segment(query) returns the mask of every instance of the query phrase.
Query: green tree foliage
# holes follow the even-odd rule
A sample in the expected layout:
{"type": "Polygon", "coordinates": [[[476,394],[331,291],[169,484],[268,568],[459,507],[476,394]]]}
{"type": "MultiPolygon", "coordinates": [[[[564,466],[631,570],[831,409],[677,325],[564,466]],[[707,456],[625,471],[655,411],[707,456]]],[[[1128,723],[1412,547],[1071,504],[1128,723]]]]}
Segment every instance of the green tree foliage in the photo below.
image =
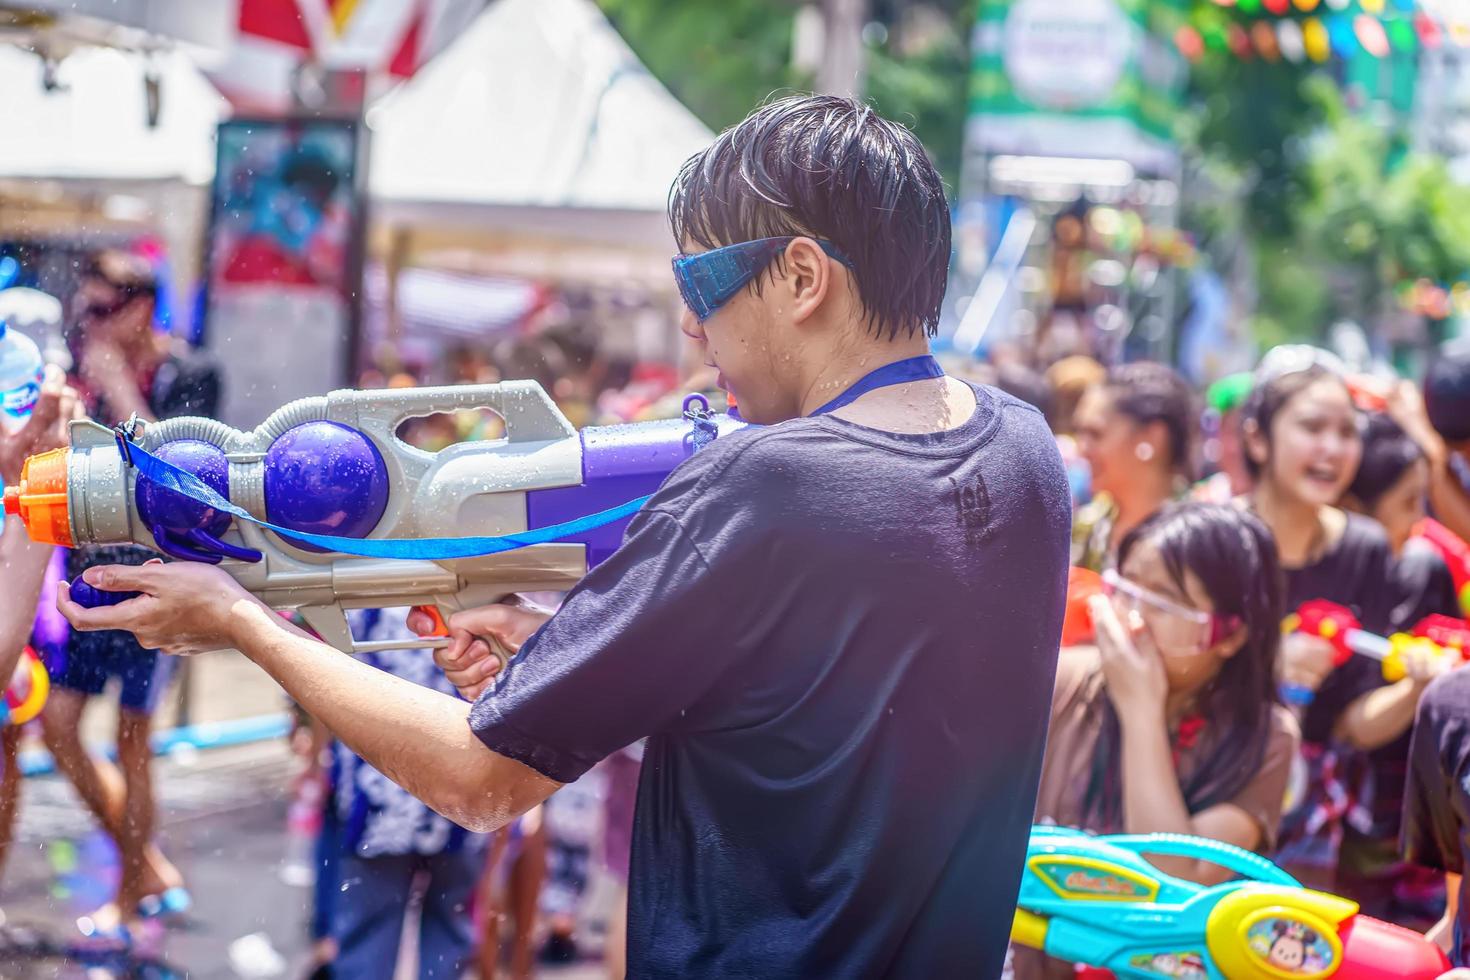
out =
{"type": "Polygon", "coordinates": [[[791,67],[791,47],[796,4],[785,0],[718,0],[714,2],[683,2],[679,0],[599,0],[599,5],[638,57],[694,114],[716,131],[737,122],[770,93],[800,86],[803,81],[791,67]]]}
{"type": "MultiPolygon", "coordinates": [[[[1261,341],[1315,336],[1334,319],[1349,315],[1371,325],[1395,285],[1409,279],[1458,280],[1470,273],[1470,191],[1453,184],[1440,160],[1407,150],[1395,129],[1346,109],[1336,82],[1319,67],[1236,57],[1225,42],[1232,24],[1250,26],[1250,16],[1210,0],[1192,0],[1187,18],[1205,37],[1204,55],[1192,66],[1178,135],[1192,172],[1205,180],[1186,184],[1185,223],[1205,240],[1246,241],[1255,249],[1261,341]]],[[[715,130],[731,125],[773,92],[809,89],[812,80],[792,68],[792,34],[799,0],[597,0],[643,62],[697,115],[715,130]]],[[[869,0],[875,29],[868,33],[868,96],[881,112],[911,125],[954,187],[958,185],[969,73],[969,40],[978,0],[869,0]]]]}
{"type": "MultiPolygon", "coordinates": [[[[775,92],[810,89],[813,80],[792,67],[792,35],[798,2],[791,0],[598,0],[602,9],[649,70],[706,124],[717,131],[733,124],[775,92]]],[[[954,187],[957,183],[965,114],[969,32],[973,19],[973,0],[877,0],[870,9],[878,29],[869,34],[867,96],[882,113],[911,125],[954,187]]]]}

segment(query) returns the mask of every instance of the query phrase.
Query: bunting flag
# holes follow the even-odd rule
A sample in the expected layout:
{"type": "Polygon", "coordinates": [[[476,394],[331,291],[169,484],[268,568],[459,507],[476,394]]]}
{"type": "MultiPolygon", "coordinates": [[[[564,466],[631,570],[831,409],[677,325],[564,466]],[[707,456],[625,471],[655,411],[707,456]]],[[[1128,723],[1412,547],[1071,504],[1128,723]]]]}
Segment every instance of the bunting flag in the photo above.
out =
{"type": "Polygon", "coordinates": [[[1350,58],[1360,51],[1379,59],[1423,49],[1433,50],[1447,44],[1470,49],[1470,5],[1421,3],[1413,0],[1213,0],[1217,6],[1231,8],[1251,18],[1246,24],[1234,23],[1226,26],[1195,24],[1174,31],[1175,46],[1191,62],[1199,60],[1206,50],[1229,50],[1239,58],[1322,63],[1333,57],[1350,58]]]}
{"type": "Polygon", "coordinates": [[[261,111],[281,111],[291,104],[291,77],[302,64],[309,62],[336,69],[361,69],[372,73],[407,79],[459,36],[488,5],[489,0],[240,0],[238,35],[226,62],[209,73],[219,88],[240,107],[261,111]]]}

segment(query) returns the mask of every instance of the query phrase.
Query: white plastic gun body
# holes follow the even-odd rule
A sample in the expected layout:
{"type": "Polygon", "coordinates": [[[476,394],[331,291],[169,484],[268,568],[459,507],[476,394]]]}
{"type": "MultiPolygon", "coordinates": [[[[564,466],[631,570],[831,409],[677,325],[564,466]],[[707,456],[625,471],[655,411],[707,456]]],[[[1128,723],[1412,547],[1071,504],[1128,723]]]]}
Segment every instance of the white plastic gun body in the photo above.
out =
{"type": "MultiPolygon", "coordinates": [[[[354,539],[427,539],[514,535],[605,512],[651,492],[692,449],[690,422],[683,419],[576,431],[538,385],[527,381],[493,385],[377,391],[340,391],[287,404],[250,433],[202,418],[179,418],[147,425],[134,434],[132,444],[190,474],[257,519],[296,531],[354,539]],[[404,420],[443,412],[484,408],[505,419],[503,439],[458,444],[433,454],[408,445],[396,435],[404,420]]],[[[20,515],[35,538],[65,545],[139,543],[179,559],[218,562],[249,591],[276,610],[297,610],[308,625],[333,646],[350,653],[410,645],[413,641],[355,642],[344,610],[407,605],[434,606],[444,613],[491,603],[517,592],[568,589],[617,547],[627,516],[551,541],[475,557],[365,557],[314,548],[155,483],[130,462],[130,445],[113,430],[86,421],[73,426],[71,448],[29,460],[20,486],[6,490],[6,512],[20,515]]],[[[711,431],[739,424],[720,417],[704,423],[711,431]]],[[[443,639],[427,638],[420,645],[442,645],[443,639]]],[[[118,600],[101,593],[93,604],[118,600]]]]}

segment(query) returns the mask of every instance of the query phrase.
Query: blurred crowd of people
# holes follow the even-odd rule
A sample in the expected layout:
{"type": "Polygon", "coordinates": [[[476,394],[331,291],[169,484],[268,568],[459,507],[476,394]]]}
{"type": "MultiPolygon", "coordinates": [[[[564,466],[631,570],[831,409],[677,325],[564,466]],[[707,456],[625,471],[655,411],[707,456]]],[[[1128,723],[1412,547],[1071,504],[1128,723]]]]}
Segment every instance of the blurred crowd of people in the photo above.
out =
{"type": "MultiPolygon", "coordinates": [[[[1466,747],[1461,730],[1422,721],[1428,711],[1467,716],[1454,687],[1462,659],[1453,649],[1408,645],[1396,677],[1368,656],[1341,656],[1332,630],[1286,629],[1308,607],[1340,609],[1343,619],[1374,635],[1414,634],[1435,623],[1462,645],[1470,607],[1464,539],[1470,531],[1470,348],[1450,346],[1434,359],[1422,384],[1357,375],[1326,350],[1305,346],[1273,348],[1250,374],[1225,378],[1200,394],[1165,364],[1138,362],[1107,367],[1075,355],[1039,374],[1009,363],[990,367],[994,382],[1046,411],[1068,464],[1075,501],[1071,597],[1036,819],[1098,832],[1198,834],[1264,853],[1311,887],[1352,898],[1368,915],[1429,931],[1448,948],[1464,941],[1455,924],[1460,889],[1463,789],[1455,790],[1466,747]]],[[[1159,859],[1164,871],[1211,884],[1229,873],[1190,861],[1159,859]]],[[[1028,949],[1015,953],[1015,976],[1071,975],[1028,949]]]]}
{"type": "MultiPolygon", "coordinates": [[[[1332,602],[1370,634],[1410,633],[1433,617],[1462,622],[1470,613],[1470,349],[1445,349],[1420,382],[1361,377],[1317,347],[1272,349],[1252,373],[1225,378],[1199,393],[1168,365],[1138,361],[1111,366],[1074,354],[1037,371],[1013,357],[949,367],[1038,405],[1049,420],[1068,470],[1074,505],[1072,593],[1036,819],[1098,832],[1183,832],[1211,837],[1271,856],[1307,884],[1352,898],[1373,916],[1430,931],[1447,945],[1467,941],[1456,928],[1467,795],[1446,769],[1470,756],[1470,698],[1459,704],[1458,659],[1410,648],[1395,679],[1367,657],[1342,658],[1331,637],[1281,625],[1308,604],[1332,602]]],[[[313,968],[320,976],[388,976],[411,906],[418,921],[419,976],[461,977],[474,960],[482,976],[530,977],[537,962],[571,962],[595,949],[612,977],[622,975],[620,909],[624,906],[639,748],[632,746],[496,835],[472,834],[433,812],[302,716],[292,742],[300,758],[287,834],[304,843],[297,860],[314,883],[313,968]]],[[[125,945],[137,921],[181,915],[191,903],[185,878],[157,847],[149,735],[172,659],[141,649],[128,633],[69,633],[44,596],[91,564],[144,562],[150,553],[138,548],[80,549],[59,560],[7,523],[0,545],[10,600],[0,606],[0,666],[8,672],[27,642],[46,660],[55,686],[38,726],[60,769],[119,849],[122,871],[114,901],[80,920],[85,939],[125,945]],[[77,733],[81,710],[115,678],[121,691],[116,763],[87,753],[77,733]]],[[[14,484],[25,456],[65,444],[65,421],[84,414],[105,423],[216,413],[222,366],[154,328],[155,278],[144,260],[110,251],[91,262],[73,306],[68,341],[74,372],[53,371],[26,428],[0,438],[0,478],[14,484]]],[[[359,380],[362,387],[533,380],[577,426],[676,415],[688,390],[714,391],[714,377],[607,356],[591,324],[553,323],[484,347],[460,345],[433,371],[407,371],[388,354],[359,380]]],[[[426,450],[500,434],[493,414],[465,412],[411,421],[404,438],[426,450]]],[[[453,695],[427,649],[367,654],[377,668],[453,695]]],[[[0,864],[21,789],[16,754],[20,728],[4,729],[5,776],[0,785],[0,864]]],[[[409,639],[403,608],[355,613],[359,639],[409,639]]],[[[1011,967],[1017,977],[1067,976],[1071,968],[1018,949],[1011,967]]],[[[1219,881],[1221,868],[1162,858],[1161,868],[1187,879],[1219,881]]]]}

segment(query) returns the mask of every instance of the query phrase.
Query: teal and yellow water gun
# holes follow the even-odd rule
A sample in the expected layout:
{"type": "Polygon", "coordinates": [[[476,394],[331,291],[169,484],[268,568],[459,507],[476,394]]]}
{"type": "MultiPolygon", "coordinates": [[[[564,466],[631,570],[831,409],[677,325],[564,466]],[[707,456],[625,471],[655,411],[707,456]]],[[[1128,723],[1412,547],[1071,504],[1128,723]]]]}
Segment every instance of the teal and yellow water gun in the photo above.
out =
{"type": "Polygon", "coordinates": [[[1146,980],[1433,980],[1450,968],[1443,952],[1421,934],[1361,915],[1355,902],[1308,889],[1268,860],[1239,848],[1202,838],[1168,834],[1097,836],[1060,828],[1033,826],[1012,934],[1013,942],[1041,950],[1059,959],[1096,968],[1091,975],[1146,980]],[[1164,874],[1143,858],[1144,853],[1212,862],[1239,875],[1239,879],[1208,887],[1164,874]]]}

